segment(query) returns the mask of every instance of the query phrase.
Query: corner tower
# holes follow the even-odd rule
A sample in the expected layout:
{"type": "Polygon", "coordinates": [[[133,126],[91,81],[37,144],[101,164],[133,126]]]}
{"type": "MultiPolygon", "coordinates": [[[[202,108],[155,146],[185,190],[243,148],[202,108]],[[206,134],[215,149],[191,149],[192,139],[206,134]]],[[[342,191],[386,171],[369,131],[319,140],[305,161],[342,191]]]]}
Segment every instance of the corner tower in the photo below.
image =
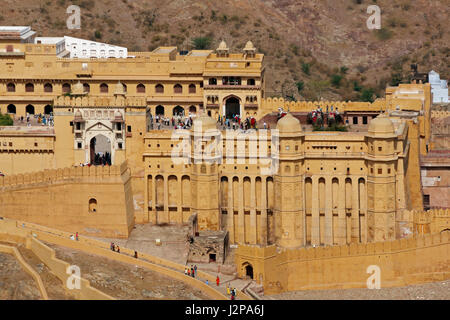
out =
{"type": "Polygon", "coordinates": [[[301,153],[303,136],[300,122],[289,113],[278,121],[277,127],[279,140],[278,157],[279,163],[278,170],[274,175],[275,202],[274,205],[275,229],[275,240],[278,245],[284,247],[298,247],[304,245],[305,230],[305,214],[303,204],[303,158],[301,153]]]}
{"type": "Polygon", "coordinates": [[[367,184],[368,206],[368,219],[367,223],[368,227],[368,242],[390,240],[395,239],[396,188],[396,184],[395,167],[398,157],[395,151],[395,141],[396,137],[394,126],[391,120],[384,115],[380,115],[370,123],[367,136],[368,150],[368,167],[369,171],[367,184]]]}

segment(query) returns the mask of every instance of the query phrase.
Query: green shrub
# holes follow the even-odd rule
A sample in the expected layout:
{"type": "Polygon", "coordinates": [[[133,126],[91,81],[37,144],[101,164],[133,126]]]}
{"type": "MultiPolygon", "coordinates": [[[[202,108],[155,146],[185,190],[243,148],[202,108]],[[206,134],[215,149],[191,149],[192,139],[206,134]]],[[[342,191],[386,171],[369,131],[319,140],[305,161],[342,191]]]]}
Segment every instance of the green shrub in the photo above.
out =
{"type": "Polygon", "coordinates": [[[94,34],[95,38],[97,39],[101,39],[102,37],[101,32],[97,30],[96,30],[94,34]]]}
{"type": "Polygon", "coordinates": [[[4,115],[0,113],[0,126],[12,126],[13,124],[13,120],[9,114],[4,114],[4,115]]]}
{"type": "Polygon", "coordinates": [[[306,63],[302,63],[301,67],[303,72],[307,75],[310,75],[310,64],[306,63]]]}
{"type": "Polygon", "coordinates": [[[212,41],[213,40],[209,37],[197,37],[192,40],[192,44],[195,49],[198,50],[205,50],[210,48],[212,41]]]}
{"type": "Polygon", "coordinates": [[[360,100],[364,102],[371,102],[371,104],[374,100],[373,95],[374,97],[374,90],[371,88],[365,88],[367,89],[363,89],[360,98],[360,100]]]}
{"type": "Polygon", "coordinates": [[[339,87],[342,79],[344,77],[341,75],[337,74],[333,74],[331,78],[331,84],[336,87],[339,87]]]}
{"type": "Polygon", "coordinates": [[[386,28],[382,28],[378,30],[375,30],[375,33],[378,39],[381,40],[387,40],[393,37],[393,32],[386,28]]]}

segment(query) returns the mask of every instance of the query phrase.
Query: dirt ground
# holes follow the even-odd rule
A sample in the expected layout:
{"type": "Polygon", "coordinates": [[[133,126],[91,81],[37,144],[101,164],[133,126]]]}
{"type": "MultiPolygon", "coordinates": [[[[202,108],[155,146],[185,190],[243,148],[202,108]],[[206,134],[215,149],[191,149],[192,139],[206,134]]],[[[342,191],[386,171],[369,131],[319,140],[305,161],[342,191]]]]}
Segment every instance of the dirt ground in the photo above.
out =
{"type": "Polygon", "coordinates": [[[274,300],[450,300],[450,280],[446,281],[392,288],[371,289],[351,289],[329,290],[321,290],[301,291],[291,292],[268,296],[264,296],[263,299],[274,300]]]}
{"type": "Polygon", "coordinates": [[[24,271],[19,263],[13,255],[0,253],[0,300],[37,300],[41,298],[41,296],[37,286],[33,278],[24,271]]]}
{"type": "Polygon", "coordinates": [[[56,257],[81,268],[81,277],[89,281],[92,286],[118,299],[137,300],[206,300],[211,299],[199,290],[190,287],[182,282],[143,268],[115,261],[94,255],[88,254],[75,250],[46,243],[56,251],[56,257]]]}

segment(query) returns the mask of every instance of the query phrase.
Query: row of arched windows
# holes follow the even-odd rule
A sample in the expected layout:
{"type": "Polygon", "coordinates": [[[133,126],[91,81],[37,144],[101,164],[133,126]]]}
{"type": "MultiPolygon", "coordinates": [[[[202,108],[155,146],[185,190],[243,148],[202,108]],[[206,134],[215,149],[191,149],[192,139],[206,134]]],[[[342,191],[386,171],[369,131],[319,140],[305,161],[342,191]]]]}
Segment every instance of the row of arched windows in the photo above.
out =
{"type": "MultiPolygon", "coordinates": [[[[177,94],[183,93],[183,88],[181,84],[175,84],[173,87],[173,92],[177,94]]],[[[141,83],[136,86],[136,93],[146,93],[146,86],[141,83]]],[[[100,93],[109,93],[109,86],[105,83],[100,83],[100,93]]],[[[33,83],[25,83],[25,92],[34,92],[35,88],[33,83]]],[[[53,92],[53,85],[50,83],[44,83],[44,92],[49,93],[53,92]]],[[[7,83],[7,92],[16,92],[16,85],[13,83],[7,83]]],[[[68,83],[64,83],[62,87],[63,93],[69,93],[71,90],[71,85],[68,83]]],[[[164,93],[164,86],[161,84],[157,84],[155,87],[155,93],[164,93]]],[[[189,94],[196,94],[196,85],[191,83],[188,87],[189,94]]],[[[84,82],[83,86],[85,92],[90,92],[90,85],[84,82]]],[[[123,84],[125,91],[127,91],[127,85],[123,84]]]]}
{"type": "MultiPolygon", "coordinates": [[[[28,92],[33,92],[35,91],[35,87],[33,83],[26,83],[25,86],[25,91],[28,92]]],[[[53,85],[50,83],[45,83],[44,86],[44,92],[49,93],[53,92],[53,85]]],[[[63,93],[69,93],[71,89],[71,85],[69,83],[65,83],[62,85],[62,89],[63,93]]],[[[7,88],[7,92],[16,92],[16,85],[13,83],[8,83],[6,87],[7,88]]]]}
{"type": "MultiPolygon", "coordinates": [[[[7,107],[7,113],[11,114],[15,114],[17,113],[17,109],[15,105],[13,104],[9,104],[7,107]]],[[[30,105],[27,105],[25,109],[27,114],[33,115],[37,112],[35,112],[35,108],[33,105],[29,104],[30,105]]],[[[46,105],[44,108],[44,114],[48,114],[47,115],[53,112],[53,107],[50,105],[46,105]]]]}

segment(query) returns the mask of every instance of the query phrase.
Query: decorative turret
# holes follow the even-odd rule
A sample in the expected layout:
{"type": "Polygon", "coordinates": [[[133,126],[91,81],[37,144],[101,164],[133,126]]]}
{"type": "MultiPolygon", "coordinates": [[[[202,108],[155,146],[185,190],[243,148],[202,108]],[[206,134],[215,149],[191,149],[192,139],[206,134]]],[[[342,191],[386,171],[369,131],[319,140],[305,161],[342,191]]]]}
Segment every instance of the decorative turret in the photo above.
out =
{"type": "Polygon", "coordinates": [[[216,50],[217,55],[221,57],[225,57],[228,56],[229,52],[229,48],[227,46],[226,42],[222,40],[219,46],[216,50]]]}
{"type": "Polygon", "coordinates": [[[395,135],[395,129],[393,123],[386,115],[382,114],[376,118],[371,121],[368,130],[369,135],[376,137],[386,137],[390,136],[395,135]]]}
{"type": "Polygon", "coordinates": [[[294,117],[289,112],[277,122],[277,128],[279,132],[273,134],[273,138],[279,137],[278,155],[274,154],[279,159],[278,169],[274,176],[274,186],[276,195],[274,205],[275,231],[275,242],[282,247],[297,247],[305,244],[304,239],[304,207],[297,205],[303,201],[302,196],[303,176],[301,150],[303,136],[300,121],[294,117]]]}
{"type": "Polygon", "coordinates": [[[370,122],[367,135],[368,153],[368,160],[367,162],[369,170],[367,182],[370,193],[367,203],[367,240],[370,242],[392,240],[396,238],[395,224],[396,222],[395,217],[397,208],[396,197],[398,191],[396,188],[396,168],[397,160],[395,146],[395,142],[396,136],[394,124],[386,115],[382,114],[370,122]]]}
{"type": "Polygon", "coordinates": [[[279,130],[280,134],[280,135],[287,134],[297,134],[302,132],[302,128],[300,124],[300,122],[297,118],[293,117],[291,113],[287,113],[284,117],[279,120],[277,124],[277,129],[279,130]]]}
{"type": "Polygon", "coordinates": [[[256,49],[251,41],[248,41],[245,46],[243,50],[245,55],[249,58],[253,58],[254,57],[256,53],[256,49]]]}

